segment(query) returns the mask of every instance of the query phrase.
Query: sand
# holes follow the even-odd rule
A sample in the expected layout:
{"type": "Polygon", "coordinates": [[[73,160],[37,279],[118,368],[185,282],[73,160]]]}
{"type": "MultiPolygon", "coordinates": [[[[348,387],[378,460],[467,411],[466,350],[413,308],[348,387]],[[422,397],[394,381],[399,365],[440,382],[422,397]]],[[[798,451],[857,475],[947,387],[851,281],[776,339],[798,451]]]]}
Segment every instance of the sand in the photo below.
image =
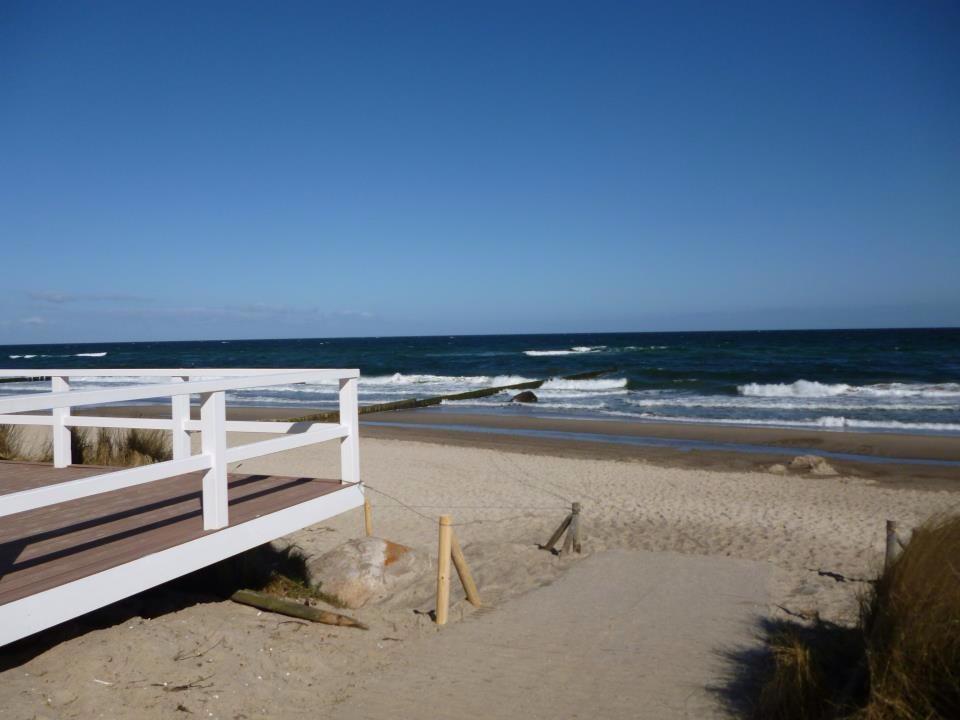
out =
{"type": "MultiPolygon", "coordinates": [[[[849,623],[855,613],[858,582],[838,582],[818,570],[861,579],[876,572],[882,559],[884,519],[896,518],[909,527],[932,513],[960,507],[960,485],[945,479],[934,485],[915,482],[905,473],[894,484],[867,477],[824,478],[774,475],[767,472],[657,464],[641,448],[606,458],[600,450],[590,457],[543,454],[543,447],[487,437],[470,447],[463,438],[444,444],[370,436],[368,431],[361,448],[362,474],[369,487],[377,535],[435,553],[437,514],[453,514],[457,532],[490,612],[476,611],[456,596],[447,628],[439,632],[423,612],[431,607],[431,580],[390,604],[359,609],[355,615],[372,625],[369,632],[298,623],[250,608],[169,590],[152,592],[100,614],[49,632],[4,654],[0,683],[0,718],[175,717],[292,718],[336,708],[362,706],[361,692],[373,692],[378,676],[393,677],[408,663],[428,656],[433,642],[446,653],[457,654],[454,630],[459,623],[495,623],[498,613],[523,615],[523,607],[578,564],[583,559],[554,557],[538,549],[575,499],[583,504],[585,558],[622,549],[687,554],[709,565],[712,557],[760,563],[766,570],[767,615],[819,611],[829,619],[849,623]]],[[[241,470],[336,477],[337,447],[329,443],[243,463],[241,470]]],[[[362,532],[362,512],[355,511],[292,535],[289,541],[318,553],[362,532]]],[[[723,638],[690,639],[680,649],[691,654],[712,650],[723,638]]],[[[605,671],[602,652],[587,659],[584,673],[605,671]]],[[[604,616],[603,600],[586,598],[590,610],[604,616]]],[[[230,443],[252,441],[256,436],[236,436],[230,443]]],[[[430,684],[421,690],[429,702],[430,684]]]]}

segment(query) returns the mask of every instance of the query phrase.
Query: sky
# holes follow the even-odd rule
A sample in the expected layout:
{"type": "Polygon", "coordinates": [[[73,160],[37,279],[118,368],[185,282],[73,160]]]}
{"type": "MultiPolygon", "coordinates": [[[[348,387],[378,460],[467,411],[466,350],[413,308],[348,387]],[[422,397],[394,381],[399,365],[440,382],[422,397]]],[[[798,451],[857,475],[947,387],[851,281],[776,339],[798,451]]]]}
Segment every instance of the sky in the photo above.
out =
{"type": "Polygon", "coordinates": [[[960,4],[946,0],[811,2],[306,2],[58,2],[6,0],[0,14],[0,343],[493,333],[960,325],[960,4]]]}

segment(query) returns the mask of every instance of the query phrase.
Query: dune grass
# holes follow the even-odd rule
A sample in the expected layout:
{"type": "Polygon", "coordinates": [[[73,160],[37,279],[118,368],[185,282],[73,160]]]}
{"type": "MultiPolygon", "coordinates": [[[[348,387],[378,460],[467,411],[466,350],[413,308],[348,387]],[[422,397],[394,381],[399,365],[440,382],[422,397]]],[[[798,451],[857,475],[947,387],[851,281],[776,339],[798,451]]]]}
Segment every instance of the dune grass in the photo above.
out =
{"type": "Polygon", "coordinates": [[[99,428],[90,433],[82,433],[75,430],[72,434],[72,445],[74,464],[84,464],[118,466],[136,466],[169,460],[171,456],[168,434],[161,431],[151,430],[99,428]]]}
{"type": "Polygon", "coordinates": [[[18,459],[21,452],[22,442],[20,426],[10,425],[0,425],[0,460],[11,460],[18,459]]]}
{"type": "Polygon", "coordinates": [[[930,720],[934,718],[960,718],[960,516],[936,518],[917,529],[900,557],[879,579],[870,595],[864,600],[862,621],[870,681],[869,703],[859,717],[865,720],[930,720]]]}
{"type": "MultiPolygon", "coordinates": [[[[137,466],[168,460],[172,457],[168,433],[152,430],[99,429],[86,431],[75,427],[71,432],[71,450],[74,464],[84,464],[118,466],[137,466]]],[[[0,425],[0,459],[39,462],[53,462],[53,447],[49,437],[29,443],[25,442],[21,426],[0,425]]]]}
{"type": "Polygon", "coordinates": [[[792,625],[777,628],[767,637],[772,661],[750,714],[758,720],[823,720],[837,718],[853,720],[944,720],[960,718],[960,515],[932,518],[916,530],[900,557],[885,571],[861,599],[861,616],[858,628],[843,628],[816,620],[810,626],[792,625]]]}

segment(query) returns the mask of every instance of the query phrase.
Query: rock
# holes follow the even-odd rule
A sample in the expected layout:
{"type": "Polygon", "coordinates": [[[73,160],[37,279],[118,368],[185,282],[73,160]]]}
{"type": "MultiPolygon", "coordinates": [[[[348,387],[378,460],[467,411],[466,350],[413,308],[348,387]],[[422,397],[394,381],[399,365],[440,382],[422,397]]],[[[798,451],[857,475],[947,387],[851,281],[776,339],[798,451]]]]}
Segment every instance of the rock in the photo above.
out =
{"type": "Polygon", "coordinates": [[[530,390],[526,390],[519,393],[512,398],[512,402],[527,403],[534,403],[538,402],[538,398],[536,394],[530,390]]]}
{"type": "Polygon", "coordinates": [[[839,474],[823,457],[812,455],[796,456],[790,463],[790,469],[808,471],[815,475],[822,476],[836,476],[839,474]]]}
{"type": "Polygon", "coordinates": [[[787,474],[788,470],[787,466],[783,464],[774,464],[768,467],[768,471],[775,474],[782,475],[787,474]]]}
{"type": "Polygon", "coordinates": [[[353,609],[380,602],[413,584],[430,572],[431,568],[429,557],[408,547],[379,538],[365,537],[351,540],[318,557],[307,560],[307,572],[309,584],[344,607],[353,609]]]}

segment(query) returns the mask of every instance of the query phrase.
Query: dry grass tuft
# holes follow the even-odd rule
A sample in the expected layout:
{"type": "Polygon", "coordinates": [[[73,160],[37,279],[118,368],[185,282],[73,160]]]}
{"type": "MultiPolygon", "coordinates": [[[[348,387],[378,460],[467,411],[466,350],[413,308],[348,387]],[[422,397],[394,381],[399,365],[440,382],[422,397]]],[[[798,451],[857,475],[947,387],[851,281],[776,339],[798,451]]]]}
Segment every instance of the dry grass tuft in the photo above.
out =
{"type": "Polygon", "coordinates": [[[88,435],[77,431],[72,432],[72,441],[74,462],[80,464],[116,466],[135,466],[170,460],[171,452],[166,434],[161,431],[148,430],[100,428],[88,435]]]}
{"type": "Polygon", "coordinates": [[[855,720],[952,720],[960,718],[960,516],[935,517],[917,529],[898,560],[887,568],[862,600],[859,628],[842,628],[816,619],[812,626],[778,623],[767,637],[771,659],[750,714],[758,720],[824,720],[836,718],[855,720]]]}
{"type": "Polygon", "coordinates": [[[0,425],[0,460],[11,460],[19,458],[22,444],[21,429],[19,426],[11,425],[0,425]]]}
{"type": "Polygon", "coordinates": [[[960,516],[934,518],[917,528],[901,556],[884,573],[863,605],[863,621],[870,678],[870,699],[860,716],[864,720],[925,720],[960,718],[960,516]]]}

